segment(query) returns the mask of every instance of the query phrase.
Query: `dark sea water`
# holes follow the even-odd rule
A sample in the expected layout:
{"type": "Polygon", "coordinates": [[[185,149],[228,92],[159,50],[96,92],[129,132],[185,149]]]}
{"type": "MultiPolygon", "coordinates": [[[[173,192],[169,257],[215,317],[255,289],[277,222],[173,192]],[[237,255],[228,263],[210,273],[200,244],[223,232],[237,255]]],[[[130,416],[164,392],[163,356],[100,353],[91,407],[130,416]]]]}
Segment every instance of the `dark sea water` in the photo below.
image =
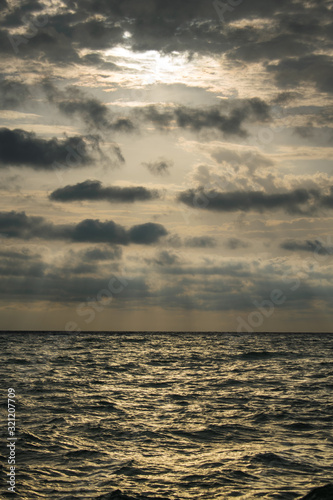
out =
{"type": "Polygon", "coordinates": [[[333,475],[332,429],[333,405],[333,336],[308,334],[166,334],[54,334],[0,333],[2,396],[1,458],[7,473],[7,387],[14,387],[16,394],[16,488],[18,494],[6,493],[5,475],[1,476],[1,498],[40,499],[92,499],[117,489],[135,498],[138,494],[176,499],[293,499],[302,496],[312,488],[330,482],[333,475]]]}

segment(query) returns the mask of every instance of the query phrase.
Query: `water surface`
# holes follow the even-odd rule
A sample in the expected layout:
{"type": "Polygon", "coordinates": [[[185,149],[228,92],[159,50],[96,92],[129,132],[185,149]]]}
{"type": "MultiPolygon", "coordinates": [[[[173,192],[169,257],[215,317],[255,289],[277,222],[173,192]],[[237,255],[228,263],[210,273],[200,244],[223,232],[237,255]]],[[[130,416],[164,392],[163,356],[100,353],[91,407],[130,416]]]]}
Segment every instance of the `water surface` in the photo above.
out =
{"type": "MultiPolygon", "coordinates": [[[[142,494],[184,499],[293,499],[332,479],[333,465],[332,440],[333,336],[308,334],[262,334],[254,335],[191,333],[86,334],[70,335],[54,334],[2,333],[0,337],[1,359],[1,379],[6,381],[1,410],[6,423],[7,387],[15,387],[17,398],[17,490],[21,499],[91,499],[118,488],[130,495],[142,494]]],[[[7,470],[7,450],[2,445],[1,454],[7,470]]],[[[4,444],[7,429],[1,429],[4,444]]]]}

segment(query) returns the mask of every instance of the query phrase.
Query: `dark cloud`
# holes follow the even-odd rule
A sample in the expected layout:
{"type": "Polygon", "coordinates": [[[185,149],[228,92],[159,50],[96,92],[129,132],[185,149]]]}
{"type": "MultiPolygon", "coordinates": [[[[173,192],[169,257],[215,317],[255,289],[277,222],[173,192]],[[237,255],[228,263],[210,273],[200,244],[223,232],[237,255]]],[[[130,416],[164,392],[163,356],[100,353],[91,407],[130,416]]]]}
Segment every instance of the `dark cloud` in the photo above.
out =
{"type": "Polygon", "coordinates": [[[180,248],[182,245],[182,241],[178,234],[173,234],[169,236],[168,236],[165,241],[168,246],[175,248],[180,248]]]}
{"type": "Polygon", "coordinates": [[[41,278],[44,276],[47,266],[43,261],[41,255],[31,252],[27,247],[20,250],[16,250],[11,246],[0,251],[0,276],[4,277],[8,276],[19,277],[23,277],[26,279],[37,278],[41,278]]]}
{"type": "Polygon", "coordinates": [[[204,236],[200,237],[189,237],[185,239],[185,245],[186,247],[197,248],[212,248],[216,247],[217,243],[215,239],[215,238],[204,236]]]}
{"type": "MultiPolygon", "coordinates": [[[[80,12],[86,14],[86,21],[80,30],[82,34],[77,39],[80,44],[84,42],[88,45],[96,43],[96,39],[84,25],[93,22],[88,17],[97,12],[104,20],[104,26],[98,30],[100,34],[97,41],[102,44],[104,39],[103,30],[112,29],[113,23],[130,32],[132,36],[130,42],[132,50],[140,51],[157,50],[166,53],[176,51],[186,52],[190,55],[197,53],[211,53],[218,54],[233,46],[233,42],[239,41],[244,31],[253,31],[246,26],[242,29],[228,29],[228,23],[237,19],[250,18],[248,19],[267,18],[272,19],[281,12],[291,12],[293,6],[286,0],[258,0],[250,2],[242,2],[234,7],[225,2],[208,2],[184,0],[180,3],[173,0],[166,2],[160,0],[142,1],[127,0],[126,2],[92,1],[88,0],[80,4],[80,12]]],[[[113,29],[108,36],[111,43],[121,35],[113,29]]],[[[298,7],[298,11],[303,9],[298,7]]]]}
{"type": "Polygon", "coordinates": [[[237,238],[231,238],[227,240],[225,244],[226,247],[232,250],[240,249],[241,248],[245,248],[249,247],[249,244],[246,242],[237,238]]]}
{"type": "Polygon", "coordinates": [[[0,82],[0,109],[15,109],[22,106],[30,96],[30,92],[28,87],[20,81],[9,79],[2,79],[0,82]]]}
{"type": "Polygon", "coordinates": [[[178,275],[211,276],[230,276],[234,278],[237,277],[242,278],[251,276],[251,273],[246,264],[241,262],[237,263],[233,263],[221,265],[200,267],[201,266],[173,266],[170,270],[161,268],[161,273],[178,275]]]}
{"type": "Polygon", "coordinates": [[[287,240],[281,243],[280,247],[286,250],[293,251],[299,251],[310,252],[316,255],[333,255],[333,247],[326,246],[319,240],[313,240],[299,241],[291,239],[292,240],[287,240]]]}
{"type": "MultiPolygon", "coordinates": [[[[111,287],[119,288],[122,284],[114,273],[110,273],[107,277],[96,277],[90,276],[86,277],[77,275],[59,275],[54,268],[54,272],[47,273],[42,277],[31,277],[27,280],[24,276],[16,277],[17,276],[4,277],[0,281],[0,296],[8,301],[13,298],[28,301],[35,300],[56,302],[66,304],[69,302],[80,302],[88,304],[89,301],[99,301],[98,297],[101,291],[108,289],[108,285],[111,281],[111,287]]],[[[123,287],[120,294],[115,293],[111,294],[113,300],[122,301],[126,301],[139,298],[144,299],[152,295],[144,278],[139,278],[131,278],[128,286],[123,287]]]]}
{"type": "Polygon", "coordinates": [[[19,251],[17,251],[11,247],[8,247],[8,250],[1,250],[0,253],[0,258],[9,258],[13,259],[26,260],[39,259],[41,255],[37,254],[33,254],[29,249],[23,249],[19,251]]]}
{"type": "Polygon", "coordinates": [[[333,207],[333,186],[331,186],[330,189],[330,193],[329,195],[325,195],[321,197],[321,204],[324,208],[328,208],[332,209],[333,207]]]}
{"type": "Polygon", "coordinates": [[[314,128],[310,126],[299,126],[294,128],[294,133],[303,138],[306,139],[312,138],[314,135],[314,128]]]}
{"type": "Polygon", "coordinates": [[[7,0],[0,0],[0,11],[6,9],[8,7],[8,3],[7,0]]]}
{"type": "Polygon", "coordinates": [[[160,239],[160,237],[164,236],[168,234],[165,228],[161,224],[151,223],[145,223],[147,224],[136,225],[129,229],[129,238],[132,243],[142,244],[146,244],[148,245],[154,243],[160,239]]]}
{"type": "Polygon", "coordinates": [[[147,223],[133,226],[128,230],[124,227],[112,221],[101,222],[100,220],[86,219],[77,224],[56,225],[51,222],[46,221],[43,217],[28,216],[23,212],[12,212],[0,212],[0,234],[8,238],[17,238],[28,240],[35,238],[50,240],[65,240],[74,242],[99,243],[106,243],[114,245],[127,245],[132,243],[137,244],[149,245],[157,242],[163,236],[168,234],[166,230],[162,225],[153,223],[147,223]]]}
{"type": "Polygon", "coordinates": [[[98,266],[94,263],[79,263],[79,264],[71,266],[65,266],[65,267],[58,270],[57,268],[57,272],[60,274],[65,275],[75,274],[73,275],[83,275],[96,274],[98,270],[98,266]]]}
{"type": "Polygon", "coordinates": [[[118,247],[115,247],[111,249],[107,248],[102,248],[96,247],[94,248],[90,248],[83,251],[80,255],[83,261],[104,261],[117,260],[121,258],[122,254],[122,249],[118,247]]]}
{"type": "Polygon", "coordinates": [[[55,236],[54,229],[54,225],[51,223],[47,223],[43,217],[32,216],[28,216],[23,212],[10,211],[12,212],[0,212],[0,233],[6,237],[11,238],[19,238],[28,240],[35,237],[47,238],[50,237],[55,236]]]}
{"type": "Polygon", "coordinates": [[[170,160],[165,159],[161,159],[154,162],[143,163],[144,166],[149,170],[152,175],[158,176],[169,175],[169,169],[173,166],[173,162],[170,160]]]}
{"type": "Polygon", "coordinates": [[[35,277],[43,277],[45,269],[47,268],[46,264],[40,261],[33,262],[15,259],[16,258],[0,258],[0,276],[23,276],[28,278],[35,277]]]}
{"type": "Polygon", "coordinates": [[[51,193],[49,197],[52,200],[65,202],[80,201],[86,200],[91,201],[98,201],[105,200],[111,203],[119,202],[130,203],[137,201],[148,201],[159,197],[157,190],[148,190],[147,188],[139,186],[133,187],[123,187],[113,186],[103,187],[101,182],[97,181],[88,180],[74,185],[69,185],[63,188],[60,188],[51,193]]]}
{"type": "MultiPolygon", "coordinates": [[[[109,49],[115,46],[124,44],[124,32],[131,32],[131,38],[126,40],[126,45],[134,51],[157,50],[164,53],[180,52],[187,53],[190,58],[197,53],[217,55],[227,51],[230,58],[252,61],[304,55],[321,47],[324,36],[331,38],[330,26],[327,22],[331,15],[329,2],[302,2],[282,0],[254,0],[250,2],[242,2],[234,7],[226,2],[202,2],[202,0],[184,0],[180,3],[173,0],[166,2],[159,0],[141,1],[129,0],[121,2],[114,0],[87,0],[80,2],[71,1],[51,13],[46,5],[42,12],[48,16],[46,26],[38,29],[35,36],[25,39],[30,43],[20,45],[19,55],[23,57],[34,56],[40,60],[45,59],[63,64],[82,63],[81,49],[96,51],[109,49]],[[236,27],[228,23],[239,19],[250,20],[268,19],[273,22],[269,27],[264,23],[257,22],[257,27],[243,23],[242,27],[236,27]]],[[[37,2],[22,3],[19,7],[12,7],[2,19],[2,27],[11,28],[24,25],[22,15],[28,11],[39,13],[42,6],[37,2]]],[[[106,63],[100,58],[95,60],[98,67],[103,67],[106,63]]],[[[29,37],[32,29],[26,26],[23,36],[29,37]]]]}
{"type": "Polygon", "coordinates": [[[107,272],[120,270],[119,269],[118,261],[122,258],[122,249],[117,246],[108,247],[103,245],[98,245],[100,246],[87,248],[77,251],[73,251],[71,248],[64,256],[63,263],[59,265],[49,265],[48,270],[48,276],[52,276],[57,277],[62,276],[64,277],[72,275],[83,275],[92,274],[96,276],[103,276],[107,270],[107,272]]]}
{"type": "Polygon", "coordinates": [[[81,48],[88,48],[94,50],[110,49],[113,46],[123,43],[123,39],[124,27],[120,26],[110,20],[104,20],[90,19],[73,25],[71,35],[73,42],[79,44],[81,48]]]}
{"type": "Polygon", "coordinates": [[[274,74],[277,85],[282,88],[295,87],[296,88],[302,84],[312,84],[321,92],[333,93],[333,59],[331,56],[323,54],[312,54],[297,58],[287,58],[283,59],[276,64],[272,63],[267,65],[266,69],[274,74]]]}
{"type": "Polygon", "coordinates": [[[28,249],[24,249],[17,251],[11,247],[8,247],[8,249],[0,251],[0,276],[15,276],[36,277],[42,277],[47,266],[44,264],[40,255],[32,252],[28,249]]]}
{"type": "Polygon", "coordinates": [[[281,105],[287,104],[289,103],[300,96],[300,94],[296,92],[290,92],[284,91],[286,92],[281,92],[273,99],[272,104],[281,105]]]}
{"type": "Polygon", "coordinates": [[[159,266],[171,266],[179,262],[179,259],[177,255],[164,250],[164,251],[159,252],[155,259],[145,259],[146,264],[155,264],[159,266]]]}
{"type": "Polygon", "coordinates": [[[215,106],[207,108],[193,108],[182,106],[174,109],[160,110],[155,106],[149,106],[137,110],[136,114],[151,122],[158,128],[164,128],[176,125],[181,128],[198,132],[206,128],[212,128],[224,133],[226,135],[237,135],[241,137],[247,136],[247,132],[241,126],[246,122],[267,122],[270,118],[270,110],[269,105],[259,98],[253,98],[234,103],[232,108],[228,114],[223,114],[222,106],[215,106]]]}
{"type": "Polygon", "coordinates": [[[132,132],[135,127],[131,120],[126,117],[117,117],[113,116],[108,107],[97,99],[87,96],[83,91],[76,87],[68,87],[63,91],[59,90],[50,81],[43,81],[43,88],[49,101],[57,106],[60,112],[70,117],[77,115],[82,119],[89,129],[102,130],[106,130],[116,132],[132,132]]]}
{"type": "Polygon", "coordinates": [[[71,137],[60,140],[55,138],[47,140],[37,137],[36,134],[19,129],[11,130],[7,128],[0,128],[0,164],[2,168],[10,166],[28,166],[36,170],[52,170],[56,163],[58,168],[67,168],[89,164],[92,160],[88,150],[89,150],[92,138],[80,137],[71,137]]]}
{"type": "Polygon", "coordinates": [[[247,62],[253,62],[279,60],[289,56],[301,56],[306,55],[310,48],[308,44],[299,41],[293,35],[287,34],[281,34],[271,39],[244,44],[228,53],[228,58],[231,59],[247,62]]]}
{"type": "Polygon", "coordinates": [[[319,192],[314,190],[299,189],[285,193],[273,194],[269,194],[259,191],[250,191],[218,192],[213,190],[205,192],[202,188],[196,190],[192,189],[182,192],[178,197],[179,201],[191,207],[224,212],[245,211],[243,212],[252,211],[263,212],[267,210],[277,210],[282,209],[291,214],[299,214],[308,215],[313,214],[317,207],[321,202],[319,192]]]}
{"type": "Polygon", "coordinates": [[[101,68],[101,69],[115,71],[121,71],[121,68],[115,64],[110,62],[105,61],[98,53],[90,53],[85,55],[80,58],[80,62],[82,65],[93,66],[97,66],[101,68]]]}
{"type": "Polygon", "coordinates": [[[170,23],[174,27],[178,26],[190,19],[213,17],[214,13],[214,9],[211,5],[207,5],[200,0],[184,0],[181,4],[173,0],[166,2],[159,0],[153,0],[149,2],[142,0],[128,0],[125,2],[120,2],[116,0],[83,0],[79,4],[81,9],[83,9],[87,14],[96,13],[119,20],[126,18],[135,20],[137,23],[151,26],[155,20],[159,26],[170,23]]]}
{"type": "Polygon", "coordinates": [[[29,19],[32,13],[40,13],[44,9],[44,5],[37,1],[32,0],[25,2],[20,2],[20,4],[12,7],[3,18],[2,24],[8,27],[18,27],[26,24],[29,19]]]}
{"type": "MultiPolygon", "coordinates": [[[[24,31],[20,35],[12,31],[8,32],[4,32],[4,43],[6,44],[1,47],[1,51],[7,55],[13,55],[26,61],[33,59],[42,62],[48,61],[58,65],[65,66],[75,63],[80,64],[80,57],[78,53],[77,48],[73,43],[73,41],[60,31],[51,26],[51,22],[49,18],[43,14],[42,21],[38,21],[38,17],[32,21],[28,22],[21,22],[24,31]],[[40,22],[44,25],[45,22],[46,27],[41,27],[40,22]]],[[[19,24],[19,19],[16,20],[19,24]]]]}

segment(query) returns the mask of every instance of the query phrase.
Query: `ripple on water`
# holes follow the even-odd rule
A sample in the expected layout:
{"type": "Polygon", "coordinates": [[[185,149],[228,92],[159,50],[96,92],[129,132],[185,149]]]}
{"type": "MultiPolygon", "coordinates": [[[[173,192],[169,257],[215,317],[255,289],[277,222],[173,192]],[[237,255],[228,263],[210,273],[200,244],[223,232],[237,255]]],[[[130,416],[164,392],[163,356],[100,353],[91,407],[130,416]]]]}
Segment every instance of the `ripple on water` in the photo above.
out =
{"type": "Polygon", "coordinates": [[[274,335],[242,336],[171,334],[160,335],[130,334],[115,335],[97,334],[68,336],[54,335],[0,335],[0,347],[3,358],[0,375],[15,387],[18,400],[18,447],[20,499],[75,500],[104,498],[119,500],[155,498],[212,500],[295,499],[303,495],[313,487],[329,482],[333,469],[331,448],[332,416],[331,388],[333,336],[274,335]]]}

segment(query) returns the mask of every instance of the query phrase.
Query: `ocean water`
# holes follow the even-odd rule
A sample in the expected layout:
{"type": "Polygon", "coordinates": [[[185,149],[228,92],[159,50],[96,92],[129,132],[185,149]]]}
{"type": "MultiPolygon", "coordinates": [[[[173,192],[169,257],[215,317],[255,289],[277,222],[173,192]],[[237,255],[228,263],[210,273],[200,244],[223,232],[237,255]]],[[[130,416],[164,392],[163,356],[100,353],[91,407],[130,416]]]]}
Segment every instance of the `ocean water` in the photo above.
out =
{"type": "Polygon", "coordinates": [[[1,476],[1,498],[40,499],[92,499],[118,489],[134,498],[138,495],[176,499],[293,499],[302,496],[312,488],[330,482],[333,475],[332,431],[333,397],[333,336],[308,334],[263,334],[251,335],[207,333],[57,334],[1,333],[0,337],[2,396],[1,458],[7,474],[7,387],[14,387],[16,395],[16,496],[6,492],[6,475],[1,476]]]}

